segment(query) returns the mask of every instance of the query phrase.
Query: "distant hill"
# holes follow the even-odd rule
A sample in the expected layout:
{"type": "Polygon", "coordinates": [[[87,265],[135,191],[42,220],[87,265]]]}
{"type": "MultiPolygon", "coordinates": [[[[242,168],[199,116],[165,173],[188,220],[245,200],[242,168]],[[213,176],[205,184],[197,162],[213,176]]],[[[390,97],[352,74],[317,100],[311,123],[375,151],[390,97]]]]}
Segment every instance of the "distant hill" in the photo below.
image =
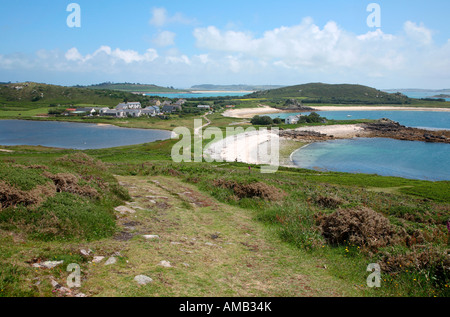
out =
{"type": "Polygon", "coordinates": [[[273,89],[284,87],[285,86],[271,85],[217,85],[207,84],[204,84],[200,85],[196,85],[191,87],[192,90],[205,91],[257,91],[273,89]]]}
{"type": "Polygon", "coordinates": [[[98,105],[115,106],[119,103],[125,100],[144,102],[149,100],[149,97],[126,92],[103,89],[92,89],[51,85],[31,82],[26,83],[0,84],[0,108],[5,110],[10,109],[27,109],[52,105],[88,104],[93,105],[98,105]]]}
{"type": "Polygon", "coordinates": [[[400,93],[390,94],[376,89],[361,85],[341,84],[336,85],[320,83],[312,83],[286,87],[270,90],[256,92],[247,96],[249,98],[266,98],[270,99],[285,98],[297,98],[301,99],[303,103],[321,103],[344,104],[406,104],[411,103],[411,99],[400,93]]]}
{"type": "Polygon", "coordinates": [[[114,83],[107,82],[88,86],[74,86],[77,88],[102,89],[114,90],[128,92],[133,93],[131,92],[142,93],[171,93],[186,92],[186,90],[175,89],[172,87],[161,87],[156,85],[150,84],[128,83],[114,83]]]}

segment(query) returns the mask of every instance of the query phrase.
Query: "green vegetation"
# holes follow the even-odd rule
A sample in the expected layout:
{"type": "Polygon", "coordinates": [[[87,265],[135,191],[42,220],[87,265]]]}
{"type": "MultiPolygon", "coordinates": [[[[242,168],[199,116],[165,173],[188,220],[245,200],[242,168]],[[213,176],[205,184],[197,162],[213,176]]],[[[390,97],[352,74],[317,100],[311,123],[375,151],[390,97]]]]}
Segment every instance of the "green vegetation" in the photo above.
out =
{"type": "Polygon", "coordinates": [[[8,84],[0,85],[0,110],[15,111],[27,111],[41,107],[56,107],[61,106],[66,107],[81,104],[87,104],[99,106],[104,105],[112,107],[125,100],[134,101],[138,101],[145,104],[150,101],[150,97],[124,92],[103,89],[97,90],[82,88],[66,87],[28,82],[26,83],[8,84]]]}
{"type": "Polygon", "coordinates": [[[256,92],[248,96],[248,98],[264,98],[268,99],[287,98],[298,98],[305,104],[325,104],[323,103],[340,104],[410,104],[413,100],[401,94],[389,94],[369,87],[358,85],[333,85],[318,83],[309,84],[286,87],[272,90],[256,92]]]}
{"type": "Polygon", "coordinates": [[[189,92],[185,90],[175,89],[172,87],[162,87],[155,85],[151,84],[129,83],[116,83],[107,82],[88,86],[75,86],[81,88],[85,88],[97,90],[113,90],[126,92],[133,93],[131,92],[142,93],[180,93],[189,92]]]}
{"type": "Polygon", "coordinates": [[[14,161],[8,160],[0,163],[0,230],[5,230],[27,234],[32,239],[48,241],[55,240],[94,240],[111,236],[115,231],[115,219],[110,209],[129,197],[118,185],[116,180],[107,170],[103,164],[82,153],[75,153],[66,155],[46,161],[44,165],[28,164],[24,165],[14,161]]]}
{"type": "MultiPolygon", "coordinates": [[[[36,270],[30,264],[46,260],[61,260],[82,265],[84,277],[82,291],[91,296],[315,296],[433,296],[448,297],[450,293],[449,235],[446,226],[450,213],[450,182],[431,182],[373,175],[328,172],[282,167],[274,174],[261,174],[258,167],[240,163],[172,163],[171,148],[178,140],[166,141],[108,149],[77,151],[25,146],[1,147],[11,152],[0,151],[0,296],[57,296],[49,282],[49,275],[63,282],[68,274],[64,269],[36,270]],[[112,255],[119,252],[117,268],[91,264],[92,256],[80,256],[80,248],[91,249],[98,255],[112,255]],[[382,268],[382,288],[370,289],[366,285],[368,263],[379,263],[382,268]],[[152,275],[156,282],[147,287],[136,288],[132,278],[140,273],[152,275]],[[139,207],[133,215],[120,215],[113,210],[126,202],[139,207]],[[141,234],[161,234],[161,241],[149,242],[142,239],[141,234]],[[169,270],[158,267],[157,262],[173,258],[174,267],[169,270]],[[171,242],[182,244],[181,249],[171,242]]],[[[9,117],[3,113],[39,114],[45,109],[57,109],[59,103],[116,105],[124,95],[101,97],[101,91],[30,84],[31,89],[1,86],[0,117],[9,117]],[[32,101],[40,87],[46,90],[40,100],[32,101]],[[68,88],[70,98],[63,93],[68,88]]],[[[193,119],[205,113],[195,108],[196,101],[190,100],[181,113],[171,115],[165,121],[158,118],[132,118],[122,119],[70,117],[73,122],[109,123],[125,127],[172,129],[177,125],[193,129],[193,119]]],[[[228,103],[238,107],[256,106],[268,100],[262,97],[258,99],[222,99],[200,100],[212,106],[215,113],[208,116],[212,126],[224,129],[230,125],[249,125],[243,120],[222,117],[220,113],[228,103]]],[[[296,126],[319,124],[320,116],[312,114],[296,126]]],[[[284,150],[281,161],[302,144],[293,141],[284,150]]],[[[326,124],[353,123],[360,121],[330,121],[326,124]]],[[[40,120],[69,120],[60,116],[40,120]]]]}

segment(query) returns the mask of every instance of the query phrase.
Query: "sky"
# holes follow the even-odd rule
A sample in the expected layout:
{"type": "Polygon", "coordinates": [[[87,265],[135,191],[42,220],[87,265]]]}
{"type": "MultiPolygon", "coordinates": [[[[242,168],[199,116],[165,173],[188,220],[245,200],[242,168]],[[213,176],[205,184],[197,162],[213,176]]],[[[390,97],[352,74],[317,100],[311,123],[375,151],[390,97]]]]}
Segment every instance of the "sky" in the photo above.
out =
{"type": "Polygon", "coordinates": [[[233,0],[222,1],[184,0],[126,0],[18,0],[12,1],[0,0],[0,82],[17,82],[32,81],[63,85],[89,85],[107,81],[154,84],[166,87],[186,88],[200,84],[296,85],[312,82],[361,84],[381,89],[419,88],[436,89],[450,88],[450,25],[447,21],[450,4],[449,0],[318,0],[279,0],[275,1],[233,0]],[[74,9],[69,6],[73,3],[78,6],[74,9]]]}

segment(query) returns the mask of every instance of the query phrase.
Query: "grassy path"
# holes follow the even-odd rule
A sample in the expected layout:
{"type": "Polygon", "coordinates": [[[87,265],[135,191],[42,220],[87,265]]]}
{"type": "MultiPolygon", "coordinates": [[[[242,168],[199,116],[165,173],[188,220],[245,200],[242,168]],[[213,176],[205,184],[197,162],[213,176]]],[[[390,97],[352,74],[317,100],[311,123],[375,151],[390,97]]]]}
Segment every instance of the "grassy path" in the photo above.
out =
{"type": "Polygon", "coordinates": [[[287,296],[291,297],[312,296],[355,296],[357,291],[347,292],[355,288],[332,277],[320,261],[279,241],[269,229],[254,221],[248,211],[221,204],[187,184],[179,182],[176,178],[152,177],[118,177],[121,184],[129,189],[133,202],[127,206],[137,212],[121,215],[119,221],[123,231],[111,240],[98,242],[89,246],[96,254],[101,255],[116,253],[121,255],[117,264],[110,266],[88,264],[88,278],[81,289],[89,296],[185,296],[192,297],[253,296],[270,297],[287,296]],[[139,286],[132,279],[138,275],[147,275],[154,281],[146,286],[139,286]],[[158,239],[145,239],[142,235],[158,235],[158,239]],[[171,268],[160,265],[162,261],[170,262],[171,268]]]}

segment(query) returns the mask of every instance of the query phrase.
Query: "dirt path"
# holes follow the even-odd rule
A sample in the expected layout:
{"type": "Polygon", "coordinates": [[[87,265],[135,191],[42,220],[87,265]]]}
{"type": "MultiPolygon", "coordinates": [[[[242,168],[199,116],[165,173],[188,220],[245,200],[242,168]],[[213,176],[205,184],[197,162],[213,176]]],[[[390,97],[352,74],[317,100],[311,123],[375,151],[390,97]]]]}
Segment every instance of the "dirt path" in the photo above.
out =
{"type": "Polygon", "coordinates": [[[188,184],[182,183],[177,178],[157,177],[117,177],[121,184],[128,189],[133,199],[118,215],[121,231],[112,239],[90,244],[93,255],[117,256],[118,263],[106,267],[102,262],[95,264],[91,262],[85,270],[86,278],[81,291],[89,296],[136,296],[239,297],[255,296],[263,297],[342,296],[354,295],[344,291],[352,288],[331,276],[322,262],[301,251],[281,242],[275,234],[254,220],[250,211],[222,204],[188,184]],[[134,279],[138,274],[150,277],[154,281],[145,286],[138,286],[134,279]]]}

